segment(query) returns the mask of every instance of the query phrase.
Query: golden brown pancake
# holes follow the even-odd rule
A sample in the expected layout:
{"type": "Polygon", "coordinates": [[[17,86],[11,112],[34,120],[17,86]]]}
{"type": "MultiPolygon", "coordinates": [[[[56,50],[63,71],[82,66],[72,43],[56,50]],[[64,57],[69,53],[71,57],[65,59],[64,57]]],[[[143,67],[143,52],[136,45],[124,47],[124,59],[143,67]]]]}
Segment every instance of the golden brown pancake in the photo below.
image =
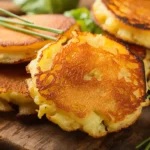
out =
{"type": "Polygon", "coordinates": [[[143,62],[134,55],[129,52],[125,46],[103,35],[95,35],[88,33],[83,33],[73,32],[73,37],[68,41],[62,37],[58,42],[48,45],[39,51],[37,58],[30,63],[28,67],[32,78],[28,82],[29,91],[35,102],[39,107],[38,115],[40,119],[45,113],[49,120],[59,125],[63,129],[67,131],[73,131],[79,129],[94,137],[100,137],[105,135],[110,132],[114,132],[133,124],[141,113],[143,107],[149,103],[145,100],[146,87],[145,84],[145,78],[143,62]]]}
{"type": "MultiPolygon", "coordinates": [[[[17,14],[18,15],[22,15],[23,13],[19,7],[15,5],[12,1],[8,1],[4,0],[2,1],[0,1],[0,8],[4,9],[13,13],[17,14]]],[[[8,16],[5,14],[0,12],[0,16],[8,16]]]]}
{"type": "Polygon", "coordinates": [[[150,48],[150,10],[150,1],[148,0],[96,0],[96,1],[93,6],[92,10],[94,18],[98,25],[102,27],[105,30],[119,38],[125,41],[144,46],[148,48],[150,48]]]}
{"type": "MultiPolygon", "coordinates": [[[[7,64],[25,62],[23,61],[28,61],[32,60],[35,56],[37,51],[41,48],[46,44],[53,41],[49,40],[45,40],[39,37],[37,37],[18,32],[9,29],[3,28],[5,27],[0,27],[1,32],[0,35],[0,63],[5,63],[7,64]]],[[[29,16],[25,16],[22,18],[26,18],[26,19],[31,21],[38,25],[44,26],[46,27],[50,27],[63,30],[63,31],[67,31],[63,34],[68,37],[69,36],[71,31],[75,29],[79,29],[79,27],[74,23],[76,23],[74,19],[66,17],[62,15],[33,15],[29,16]]],[[[36,30],[39,34],[40,33],[51,36],[59,37],[60,35],[53,33],[34,29],[35,32],[36,30]]]]}
{"type": "Polygon", "coordinates": [[[33,99],[29,96],[26,83],[25,80],[31,76],[27,75],[25,68],[25,64],[22,65],[0,65],[0,111],[9,111],[13,110],[10,104],[14,104],[19,106],[19,113],[20,115],[31,114],[36,113],[35,108],[36,110],[36,105],[34,104],[33,99]]]}

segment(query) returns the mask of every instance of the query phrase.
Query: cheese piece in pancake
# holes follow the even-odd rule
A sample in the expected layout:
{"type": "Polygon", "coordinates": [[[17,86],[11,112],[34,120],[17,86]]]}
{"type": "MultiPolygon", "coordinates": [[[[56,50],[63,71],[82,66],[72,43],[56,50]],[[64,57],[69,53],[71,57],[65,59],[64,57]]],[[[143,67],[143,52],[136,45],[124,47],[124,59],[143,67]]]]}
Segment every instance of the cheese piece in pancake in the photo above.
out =
{"type": "Polygon", "coordinates": [[[142,61],[130,53],[125,46],[102,35],[95,35],[88,33],[73,32],[73,37],[68,42],[66,39],[62,38],[57,42],[46,46],[38,52],[37,58],[30,63],[28,67],[32,78],[28,80],[28,85],[30,93],[37,105],[39,105],[38,115],[40,119],[45,113],[49,120],[59,125],[63,129],[67,131],[73,131],[79,129],[94,137],[100,137],[105,135],[110,132],[114,132],[127,127],[135,122],[141,113],[142,107],[148,105],[148,101],[145,101],[145,95],[146,91],[144,70],[142,61]]]}
{"type": "Polygon", "coordinates": [[[19,106],[19,114],[22,115],[34,114],[36,113],[35,108],[36,110],[36,105],[34,104],[33,99],[29,96],[26,83],[25,80],[31,76],[27,75],[25,68],[25,64],[21,64],[23,65],[0,65],[0,111],[12,111],[11,103],[19,106]]]}
{"type": "Polygon", "coordinates": [[[148,0],[96,0],[94,4],[93,5],[92,10],[94,18],[97,24],[103,28],[105,30],[119,38],[125,41],[140,45],[145,47],[150,48],[150,1],[148,0]]]}
{"type": "MultiPolygon", "coordinates": [[[[19,63],[32,60],[35,56],[37,51],[41,48],[46,44],[54,41],[49,40],[45,40],[42,38],[29,35],[2,27],[0,27],[1,32],[0,35],[0,63],[10,64],[15,63],[19,63]]],[[[69,18],[62,15],[33,15],[29,16],[24,16],[22,17],[33,22],[37,25],[59,29],[65,31],[64,36],[69,37],[71,31],[77,29],[75,30],[79,30],[79,28],[74,19],[73,18],[69,18]]],[[[60,35],[53,33],[45,31],[38,30],[36,29],[31,29],[36,32],[51,36],[59,37],[60,35]]]]}

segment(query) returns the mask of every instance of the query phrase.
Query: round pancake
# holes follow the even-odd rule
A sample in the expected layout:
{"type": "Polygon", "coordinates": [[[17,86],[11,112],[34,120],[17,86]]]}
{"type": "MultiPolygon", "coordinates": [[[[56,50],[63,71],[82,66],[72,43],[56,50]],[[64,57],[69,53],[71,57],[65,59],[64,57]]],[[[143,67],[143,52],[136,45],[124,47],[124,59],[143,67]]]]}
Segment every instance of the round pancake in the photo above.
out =
{"type": "MultiPolygon", "coordinates": [[[[29,61],[35,57],[37,51],[41,48],[46,44],[53,41],[49,40],[45,40],[42,38],[26,34],[12,30],[2,27],[0,27],[1,32],[0,37],[0,63],[20,63],[25,61],[29,61]]],[[[70,32],[71,31],[79,28],[78,27],[75,23],[76,23],[74,19],[66,17],[62,15],[32,15],[28,16],[24,16],[22,17],[33,22],[37,25],[54,28],[59,29],[65,31],[64,35],[67,36],[69,36],[70,32]]],[[[59,37],[60,35],[53,33],[45,31],[34,29],[32,29],[32,30],[37,32],[43,34],[51,36],[59,37]]]]}
{"type": "Polygon", "coordinates": [[[49,120],[59,125],[63,129],[67,131],[71,131],[79,129],[84,131],[94,137],[100,137],[105,135],[109,132],[117,131],[130,125],[135,122],[138,117],[141,113],[142,107],[149,102],[144,102],[145,92],[146,92],[145,83],[144,70],[142,61],[130,53],[125,46],[118,43],[102,35],[95,35],[88,33],[81,33],[73,32],[73,36],[71,40],[67,41],[63,37],[57,42],[47,46],[38,52],[37,58],[30,63],[28,67],[31,74],[32,79],[28,80],[28,85],[31,96],[33,97],[35,102],[39,107],[38,115],[40,119],[45,113],[49,120]]]}
{"type": "Polygon", "coordinates": [[[144,46],[148,48],[150,48],[150,10],[150,1],[146,0],[124,0],[126,1],[118,0],[96,0],[96,1],[93,5],[92,11],[93,13],[94,18],[98,25],[102,27],[105,30],[119,38],[125,41],[144,46]]]}
{"type": "Polygon", "coordinates": [[[10,105],[8,104],[12,103],[18,105],[19,105],[19,113],[20,115],[31,114],[35,113],[36,106],[33,101],[33,99],[29,96],[27,86],[25,80],[30,77],[26,72],[25,69],[25,64],[21,64],[23,65],[0,65],[0,103],[0,111],[8,111],[12,110],[10,105]]]}

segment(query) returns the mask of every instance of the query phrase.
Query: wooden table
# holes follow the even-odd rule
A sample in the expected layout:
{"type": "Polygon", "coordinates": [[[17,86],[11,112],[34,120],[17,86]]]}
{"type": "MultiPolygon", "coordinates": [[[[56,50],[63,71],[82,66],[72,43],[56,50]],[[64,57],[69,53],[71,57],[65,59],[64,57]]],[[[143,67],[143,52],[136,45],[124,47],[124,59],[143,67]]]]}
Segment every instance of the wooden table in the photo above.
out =
{"type": "Polygon", "coordinates": [[[134,150],[136,145],[140,142],[146,138],[150,136],[150,106],[143,111],[142,115],[134,125],[117,133],[112,133],[102,138],[94,139],[86,134],[79,131],[73,132],[67,132],[63,131],[56,125],[47,121],[46,119],[42,120],[38,120],[35,116],[30,116],[22,118],[18,118],[13,114],[9,113],[0,115],[0,143],[1,147],[0,150],[25,150],[23,149],[32,150],[134,150]]]}

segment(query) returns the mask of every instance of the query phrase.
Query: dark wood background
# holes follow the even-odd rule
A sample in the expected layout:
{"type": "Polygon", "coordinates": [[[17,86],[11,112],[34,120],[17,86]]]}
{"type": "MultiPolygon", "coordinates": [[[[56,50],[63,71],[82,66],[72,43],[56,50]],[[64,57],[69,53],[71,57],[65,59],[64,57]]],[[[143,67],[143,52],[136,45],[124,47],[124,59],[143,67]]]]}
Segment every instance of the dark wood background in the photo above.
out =
{"type": "Polygon", "coordinates": [[[99,138],[100,139],[95,139],[91,137],[86,134],[79,131],[73,132],[66,132],[62,130],[56,125],[47,121],[47,119],[39,120],[34,116],[22,117],[16,117],[16,114],[8,113],[9,114],[4,113],[0,115],[0,150],[25,150],[23,149],[30,150],[134,150],[136,145],[146,138],[150,136],[150,107],[145,108],[141,116],[134,125],[117,133],[113,133],[109,134],[105,137],[99,138]]]}

